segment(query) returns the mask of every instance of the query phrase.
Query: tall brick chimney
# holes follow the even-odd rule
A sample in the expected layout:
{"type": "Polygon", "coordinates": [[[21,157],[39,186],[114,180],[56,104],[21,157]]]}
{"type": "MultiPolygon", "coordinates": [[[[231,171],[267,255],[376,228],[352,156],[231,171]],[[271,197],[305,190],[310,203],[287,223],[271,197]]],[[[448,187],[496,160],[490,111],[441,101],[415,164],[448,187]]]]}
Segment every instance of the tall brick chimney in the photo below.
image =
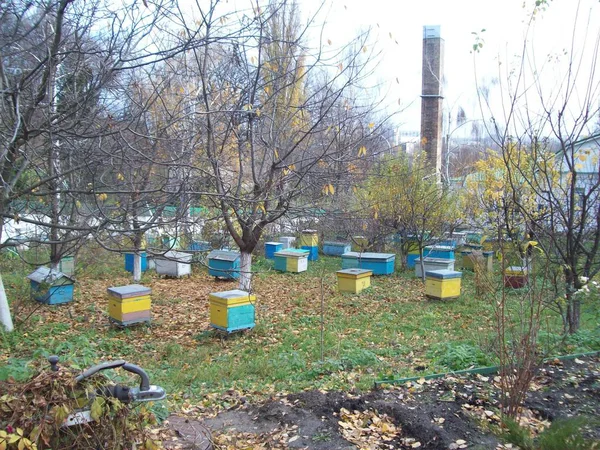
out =
{"type": "Polygon", "coordinates": [[[421,122],[421,149],[425,151],[433,169],[440,175],[442,164],[442,103],[443,99],[442,90],[444,41],[440,36],[440,26],[423,26],[423,48],[421,122]]]}

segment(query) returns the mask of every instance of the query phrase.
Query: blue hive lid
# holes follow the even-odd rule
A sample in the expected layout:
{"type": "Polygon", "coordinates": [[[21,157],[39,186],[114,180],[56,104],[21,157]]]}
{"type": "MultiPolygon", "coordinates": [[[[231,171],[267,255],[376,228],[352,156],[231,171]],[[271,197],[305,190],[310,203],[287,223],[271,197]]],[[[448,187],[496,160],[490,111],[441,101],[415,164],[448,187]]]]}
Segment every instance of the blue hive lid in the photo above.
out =
{"type": "Polygon", "coordinates": [[[265,245],[281,246],[284,244],[281,242],[276,242],[272,241],[270,242],[265,242],[265,245]]]}
{"type": "Polygon", "coordinates": [[[451,270],[443,269],[444,270],[427,271],[426,274],[426,278],[444,279],[448,279],[461,278],[462,276],[462,272],[455,271],[451,270]]]}

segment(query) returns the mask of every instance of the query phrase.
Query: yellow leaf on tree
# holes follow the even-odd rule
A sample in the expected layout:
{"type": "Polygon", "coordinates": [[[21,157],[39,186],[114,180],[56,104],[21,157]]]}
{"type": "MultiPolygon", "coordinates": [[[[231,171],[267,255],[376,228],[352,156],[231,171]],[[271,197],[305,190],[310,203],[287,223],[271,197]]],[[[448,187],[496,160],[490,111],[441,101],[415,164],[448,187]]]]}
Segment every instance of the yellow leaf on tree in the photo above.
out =
{"type": "Polygon", "coordinates": [[[375,125],[372,121],[371,123],[369,123],[368,127],[370,128],[368,129],[373,129],[375,125]]]}
{"type": "Polygon", "coordinates": [[[125,180],[124,179],[124,177],[122,173],[118,173],[117,175],[117,179],[121,181],[125,180]]]}
{"type": "Polygon", "coordinates": [[[582,162],[586,160],[587,158],[587,156],[583,154],[580,154],[578,157],[581,162],[582,160],[582,162]]]}
{"type": "Polygon", "coordinates": [[[274,149],[274,152],[275,158],[279,159],[279,155],[277,149],[274,149]]]}
{"type": "Polygon", "coordinates": [[[358,154],[359,157],[366,156],[366,152],[367,150],[365,146],[361,146],[359,149],[358,154]]]}

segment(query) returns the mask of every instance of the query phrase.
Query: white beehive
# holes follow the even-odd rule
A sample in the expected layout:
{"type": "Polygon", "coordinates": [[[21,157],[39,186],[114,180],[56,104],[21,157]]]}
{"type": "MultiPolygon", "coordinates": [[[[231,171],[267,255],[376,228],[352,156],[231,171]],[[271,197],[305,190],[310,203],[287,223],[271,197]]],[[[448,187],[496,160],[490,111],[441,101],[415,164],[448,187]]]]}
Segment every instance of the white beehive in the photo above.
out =
{"type": "Polygon", "coordinates": [[[192,254],[176,251],[167,251],[163,257],[157,257],[155,260],[156,271],[158,274],[176,277],[180,277],[191,274],[191,268],[192,254]]]}

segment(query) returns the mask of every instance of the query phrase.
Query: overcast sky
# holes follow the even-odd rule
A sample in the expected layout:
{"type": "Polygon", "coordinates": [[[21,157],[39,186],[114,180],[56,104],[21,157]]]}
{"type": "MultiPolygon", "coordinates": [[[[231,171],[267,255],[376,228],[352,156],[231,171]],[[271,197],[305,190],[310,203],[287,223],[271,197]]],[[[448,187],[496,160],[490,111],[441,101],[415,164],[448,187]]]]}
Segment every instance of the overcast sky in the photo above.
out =
{"type": "MultiPolygon", "coordinates": [[[[340,44],[350,39],[357,31],[371,28],[376,34],[377,46],[384,52],[377,69],[377,78],[389,93],[390,105],[398,105],[399,98],[402,106],[412,105],[397,120],[407,130],[419,130],[423,25],[439,25],[445,44],[445,108],[454,112],[460,104],[472,118],[477,112],[477,97],[475,93],[475,66],[479,79],[490,79],[498,76],[498,58],[508,67],[514,55],[522,49],[523,38],[534,0],[331,0],[327,12],[327,25],[324,37],[340,44]],[[471,49],[476,37],[473,32],[479,33],[484,41],[484,46],[476,56],[476,67],[471,49]]],[[[534,42],[537,55],[545,60],[547,54],[560,53],[569,44],[578,0],[551,0],[549,6],[535,21],[534,34],[530,35],[534,42]]],[[[582,24],[581,30],[590,13],[590,7],[595,7],[592,18],[593,38],[597,37],[600,11],[597,0],[581,0],[580,16],[582,24]]],[[[309,14],[318,0],[298,0],[304,13],[309,14]]]]}

